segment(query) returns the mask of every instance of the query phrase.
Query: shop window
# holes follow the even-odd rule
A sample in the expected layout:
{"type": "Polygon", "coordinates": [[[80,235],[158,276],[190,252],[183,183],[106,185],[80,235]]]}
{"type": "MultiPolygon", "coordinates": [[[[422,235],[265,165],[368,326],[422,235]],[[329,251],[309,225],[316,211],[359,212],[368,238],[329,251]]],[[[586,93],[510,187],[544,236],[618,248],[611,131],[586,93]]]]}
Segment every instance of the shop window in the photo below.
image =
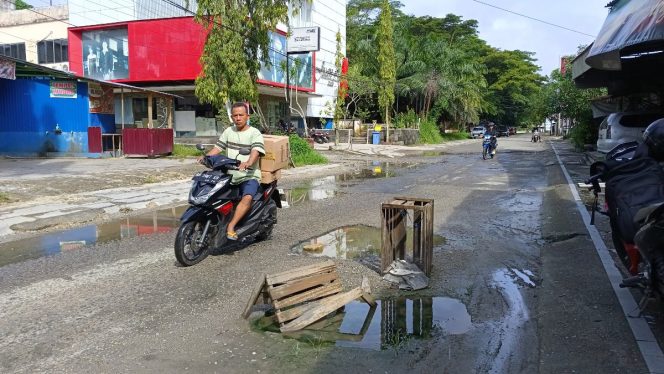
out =
{"type": "Polygon", "coordinates": [[[55,63],[68,62],[68,39],[57,39],[55,40],[47,40],[38,42],[37,47],[38,51],[38,63],[42,64],[49,63],[55,63]]]}
{"type": "Polygon", "coordinates": [[[12,44],[0,44],[0,55],[16,58],[17,59],[26,60],[26,56],[25,43],[16,43],[12,44]]]}

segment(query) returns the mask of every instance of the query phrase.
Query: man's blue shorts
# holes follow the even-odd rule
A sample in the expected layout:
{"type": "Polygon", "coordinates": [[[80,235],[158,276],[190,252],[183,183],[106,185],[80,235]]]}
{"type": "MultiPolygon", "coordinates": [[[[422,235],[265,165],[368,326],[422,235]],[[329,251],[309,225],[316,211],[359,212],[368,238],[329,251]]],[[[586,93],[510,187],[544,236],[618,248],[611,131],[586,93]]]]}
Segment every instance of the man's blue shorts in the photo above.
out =
{"type": "Polygon", "coordinates": [[[258,180],[254,179],[250,179],[240,183],[239,187],[240,193],[242,197],[249,195],[253,197],[257,194],[259,186],[258,180]]]}

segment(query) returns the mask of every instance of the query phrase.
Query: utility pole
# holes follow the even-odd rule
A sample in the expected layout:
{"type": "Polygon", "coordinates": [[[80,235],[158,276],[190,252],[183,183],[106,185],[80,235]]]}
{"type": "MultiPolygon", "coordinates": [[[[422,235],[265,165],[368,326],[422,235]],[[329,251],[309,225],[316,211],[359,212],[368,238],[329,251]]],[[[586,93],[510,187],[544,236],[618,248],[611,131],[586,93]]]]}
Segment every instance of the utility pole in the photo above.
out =
{"type": "Polygon", "coordinates": [[[290,74],[289,57],[290,53],[286,52],[286,88],[287,92],[286,99],[287,104],[286,117],[286,131],[290,130],[291,122],[291,92],[289,83],[290,81],[290,74]]]}

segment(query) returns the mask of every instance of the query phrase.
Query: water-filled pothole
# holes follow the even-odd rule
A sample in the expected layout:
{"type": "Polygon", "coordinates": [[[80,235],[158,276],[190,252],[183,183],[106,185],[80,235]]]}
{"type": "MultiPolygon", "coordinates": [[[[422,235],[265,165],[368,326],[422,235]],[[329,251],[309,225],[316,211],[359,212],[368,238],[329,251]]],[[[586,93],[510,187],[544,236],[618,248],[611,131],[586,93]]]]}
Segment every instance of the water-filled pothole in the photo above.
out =
{"type": "MultiPolygon", "coordinates": [[[[283,334],[289,337],[313,344],[332,343],[337,346],[378,350],[399,349],[407,344],[413,339],[426,339],[436,335],[457,335],[467,333],[472,327],[472,321],[465,305],[456,299],[445,297],[403,297],[395,299],[376,300],[377,306],[373,307],[357,301],[347,304],[344,309],[321,320],[300,331],[283,334]]],[[[260,330],[278,331],[278,326],[272,323],[271,317],[265,317],[254,321],[254,326],[260,330]]]]}
{"type": "MultiPolygon", "coordinates": [[[[345,259],[351,259],[359,262],[375,271],[379,271],[380,261],[381,237],[381,228],[362,225],[354,225],[352,226],[345,226],[328,232],[319,236],[302,242],[291,248],[291,253],[311,256],[316,257],[327,257],[345,259]]],[[[412,228],[407,228],[406,254],[412,253],[412,228]]],[[[442,236],[438,235],[434,235],[433,246],[440,246],[446,243],[446,239],[442,236]]]]}
{"type": "Polygon", "coordinates": [[[179,218],[187,206],[179,207],[161,210],[100,224],[92,224],[68,230],[60,231],[39,236],[0,244],[0,267],[7,265],[41,257],[54,255],[67,251],[76,250],[88,245],[139,236],[172,231],[179,226],[179,218]]]}

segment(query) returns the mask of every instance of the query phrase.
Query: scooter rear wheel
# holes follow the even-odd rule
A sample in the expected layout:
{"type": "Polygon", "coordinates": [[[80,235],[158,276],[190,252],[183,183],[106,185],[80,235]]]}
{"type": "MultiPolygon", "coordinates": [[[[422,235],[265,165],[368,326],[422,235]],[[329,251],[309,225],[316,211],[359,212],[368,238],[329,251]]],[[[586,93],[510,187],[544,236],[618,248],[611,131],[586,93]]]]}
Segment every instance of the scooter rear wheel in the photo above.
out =
{"type": "Polygon", "coordinates": [[[196,243],[200,239],[206,223],[199,221],[190,221],[181,225],[176,236],[174,249],[176,260],[183,266],[191,266],[200,262],[208,256],[209,252],[209,242],[208,238],[203,238],[201,244],[196,243]]]}

